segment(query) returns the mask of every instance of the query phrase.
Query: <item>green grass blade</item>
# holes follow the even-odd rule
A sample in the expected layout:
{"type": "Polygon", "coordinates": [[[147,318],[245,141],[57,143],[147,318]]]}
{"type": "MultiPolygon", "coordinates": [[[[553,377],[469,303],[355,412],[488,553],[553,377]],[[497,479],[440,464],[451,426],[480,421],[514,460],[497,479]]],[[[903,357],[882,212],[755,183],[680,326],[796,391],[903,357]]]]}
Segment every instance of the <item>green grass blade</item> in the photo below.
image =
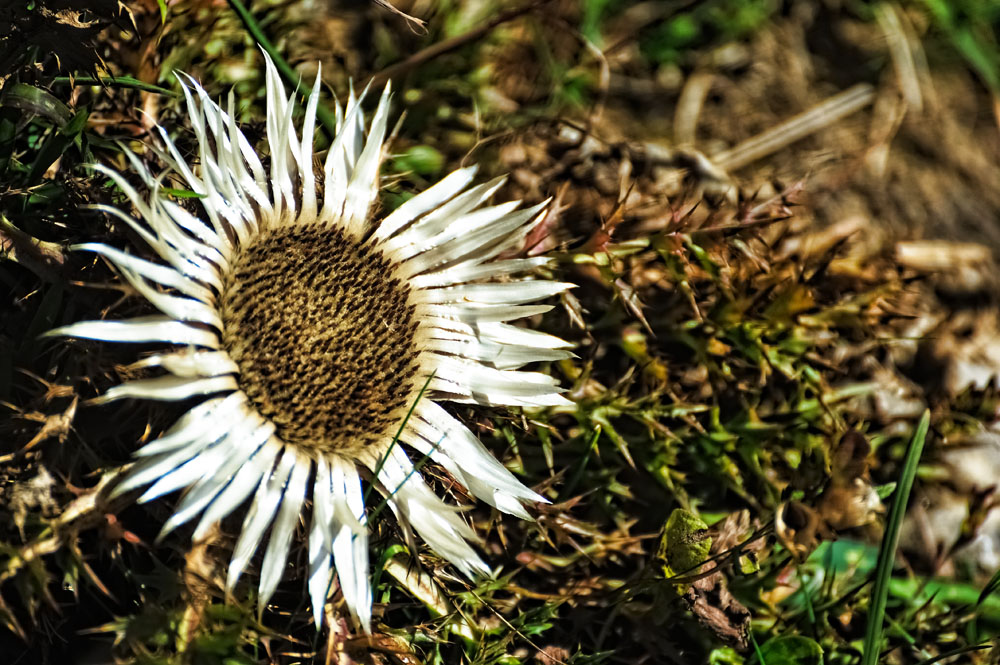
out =
{"type": "Polygon", "coordinates": [[[983,604],[989,596],[1000,590],[1000,569],[998,569],[984,587],[976,602],[977,607],[983,604]]]}
{"type": "Polygon", "coordinates": [[[121,76],[117,77],[109,76],[94,77],[90,76],[77,76],[55,77],[52,82],[56,84],[66,84],[76,86],[87,86],[94,85],[135,89],[176,98],[181,94],[165,88],[139,80],[131,76],[121,76]]]}
{"type": "Polygon", "coordinates": [[[883,626],[892,570],[899,538],[899,533],[929,427],[930,415],[929,410],[925,410],[906,452],[903,470],[897,486],[889,513],[879,553],[875,582],[871,597],[861,665],[877,665],[883,634],[883,626]]]}

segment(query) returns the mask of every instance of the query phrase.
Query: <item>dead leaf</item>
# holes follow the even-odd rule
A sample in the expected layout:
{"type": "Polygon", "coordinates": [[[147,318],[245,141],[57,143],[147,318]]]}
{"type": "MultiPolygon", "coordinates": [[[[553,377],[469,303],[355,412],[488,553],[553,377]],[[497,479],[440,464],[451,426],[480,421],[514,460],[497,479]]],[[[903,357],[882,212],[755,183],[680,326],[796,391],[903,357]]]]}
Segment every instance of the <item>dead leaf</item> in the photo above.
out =
{"type": "Polygon", "coordinates": [[[818,546],[821,521],[815,510],[798,501],[791,501],[780,506],[775,515],[775,533],[779,541],[796,559],[802,561],[818,546]]]}
{"type": "Polygon", "coordinates": [[[716,636],[725,642],[741,650],[748,648],[748,639],[751,616],[749,611],[729,592],[721,573],[716,573],[705,578],[694,581],[683,597],[698,620],[716,636]]]}

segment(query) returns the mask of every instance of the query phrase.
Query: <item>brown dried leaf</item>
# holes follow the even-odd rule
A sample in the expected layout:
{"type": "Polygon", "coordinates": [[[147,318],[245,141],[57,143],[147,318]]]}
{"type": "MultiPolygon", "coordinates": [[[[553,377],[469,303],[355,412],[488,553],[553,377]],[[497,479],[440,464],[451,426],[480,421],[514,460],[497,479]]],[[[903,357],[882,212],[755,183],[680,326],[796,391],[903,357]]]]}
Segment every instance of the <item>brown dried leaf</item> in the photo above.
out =
{"type": "Polygon", "coordinates": [[[818,535],[822,526],[820,518],[816,511],[797,500],[781,505],[775,515],[775,533],[779,541],[797,560],[804,560],[819,545],[818,535]]]}
{"type": "Polygon", "coordinates": [[[698,620],[716,636],[725,642],[741,650],[747,648],[751,613],[728,590],[725,584],[725,580],[721,573],[716,573],[705,578],[695,581],[685,593],[683,597],[698,620]]]}

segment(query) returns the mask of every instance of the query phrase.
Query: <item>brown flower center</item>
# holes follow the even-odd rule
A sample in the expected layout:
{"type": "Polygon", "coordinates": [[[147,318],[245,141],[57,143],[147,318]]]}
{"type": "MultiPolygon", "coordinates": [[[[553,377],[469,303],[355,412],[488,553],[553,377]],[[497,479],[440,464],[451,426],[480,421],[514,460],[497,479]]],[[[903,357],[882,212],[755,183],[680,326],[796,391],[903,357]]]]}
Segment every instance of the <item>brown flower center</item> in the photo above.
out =
{"type": "Polygon", "coordinates": [[[224,347],[240,369],[239,384],[257,410],[277,425],[277,433],[284,441],[321,452],[357,450],[391,437],[420,387],[417,381],[419,353],[414,342],[417,325],[408,284],[394,277],[393,264],[380,253],[351,239],[340,230],[317,224],[297,224],[264,231],[236,251],[225,279],[221,302],[224,347]]]}

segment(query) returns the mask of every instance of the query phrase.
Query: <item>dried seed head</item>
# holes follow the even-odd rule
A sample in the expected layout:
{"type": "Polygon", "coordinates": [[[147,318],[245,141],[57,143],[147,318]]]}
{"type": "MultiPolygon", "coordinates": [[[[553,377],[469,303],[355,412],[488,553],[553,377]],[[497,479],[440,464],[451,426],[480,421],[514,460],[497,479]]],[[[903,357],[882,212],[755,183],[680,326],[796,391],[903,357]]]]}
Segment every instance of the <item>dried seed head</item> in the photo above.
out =
{"type": "Polygon", "coordinates": [[[225,279],[221,302],[224,347],[240,369],[239,385],[260,413],[274,422],[283,441],[317,452],[355,452],[385,440],[420,388],[417,381],[419,352],[414,342],[417,326],[410,288],[394,276],[393,264],[379,252],[352,239],[336,227],[314,224],[281,227],[264,231],[236,253],[225,279]]]}

